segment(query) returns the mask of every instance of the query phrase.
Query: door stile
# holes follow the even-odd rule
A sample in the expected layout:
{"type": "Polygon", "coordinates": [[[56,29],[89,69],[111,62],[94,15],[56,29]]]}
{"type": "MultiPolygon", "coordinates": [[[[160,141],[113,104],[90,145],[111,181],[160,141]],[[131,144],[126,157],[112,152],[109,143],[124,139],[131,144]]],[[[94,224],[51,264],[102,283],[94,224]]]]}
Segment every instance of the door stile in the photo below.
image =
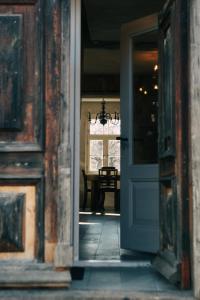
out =
{"type": "Polygon", "coordinates": [[[78,261],[79,259],[79,211],[80,189],[80,116],[81,94],[81,0],[75,0],[71,2],[71,36],[70,41],[71,39],[70,53],[71,59],[70,63],[71,67],[70,72],[70,88],[71,110],[72,112],[70,122],[72,125],[70,129],[71,143],[72,149],[71,153],[72,165],[72,170],[71,199],[73,199],[72,207],[73,209],[72,216],[72,220],[74,220],[72,228],[73,242],[73,262],[78,261]]]}
{"type": "Polygon", "coordinates": [[[188,145],[188,106],[187,49],[187,31],[187,19],[184,19],[187,13],[186,4],[182,1],[170,1],[160,16],[160,69],[160,102],[159,106],[160,122],[159,136],[160,198],[160,243],[161,249],[153,264],[159,272],[160,272],[172,282],[185,289],[190,287],[189,245],[189,207],[188,194],[189,190],[188,179],[188,145]]]}
{"type": "Polygon", "coordinates": [[[177,4],[177,9],[176,18],[178,23],[176,37],[177,38],[176,42],[177,48],[179,47],[179,53],[180,57],[178,61],[180,70],[178,83],[180,82],[179,86],[180,92],[180,97],[177,96],[177,107],[181,107],[177,111],[178,117],[177,115],[177,120],[180,125],[180,131],[177,132],[177,141],[181,141],[177,146],[177,175],[180,179],[180,199],[182,199],[181,204],[182,218],[181,222],[182,232],[182,243],[181,248],[182,252],[181,275],[181,288],[185,289],[190,287],[191,282],[190,273],[190,233],[189,229],[190,225],[189,214],[189,170],[188,166],[189,158],[189,149],[188,145],[189,141],[189,116],[188,112],[189,102],[188,104],[189,97],[188,60],[188,7],[187,0],[180,0],[177,4]]]}

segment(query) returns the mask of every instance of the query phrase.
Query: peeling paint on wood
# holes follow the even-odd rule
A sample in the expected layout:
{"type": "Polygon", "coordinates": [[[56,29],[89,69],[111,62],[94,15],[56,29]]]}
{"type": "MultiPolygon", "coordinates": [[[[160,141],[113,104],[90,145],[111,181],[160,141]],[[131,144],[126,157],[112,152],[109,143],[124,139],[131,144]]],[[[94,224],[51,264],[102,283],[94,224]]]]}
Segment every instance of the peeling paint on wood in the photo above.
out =
{"type": "Polygon", "coordinates": [[[25,194],[7,193],[2,193],[1,191],[0,196],[0,252],[24,252],[24,224],[25,214],[24,216],[25,210],[25,194]]]}
{"type": "Polygon", "coordinates": [[[6,55],[3,59],[1,50],[1,64],[4,63],[4,67],[0,69],[4,74],[1,78],[1,100],[4,110],[1,107],[0,120],[0,152],[3,152],[5,147],[9,144],[11,148],[14,143],[14,148],[29,144],[40,147],[41,150],[43,146],[43,115],[42,108],[43,98],[41,86],[43,73],[42,68],[42,48],[43,44],[41,34],[42,25],[38,21],[41,17],[38,8],[39,0],[34,6],[33,2],[18,5],[16,4],[5,5],[0,3],[0,18],[1,22],[7,22],[7,26],[3,23],[1,24],[0,37],[0,42],[1,48],[6,46],[6,55]],[[6,86],[6,75],[8,70],[10,78],[6,86]],[[12,22],[16,22],[15,30],[11,28],[12,22]],[[5,35],[8,38],[5,40],[5,35]],[[7,103],[2,103],[2,100],[7,103]]]}
{"type": "Polygon", "coordinates": [[[190,182],[192,202],[191,207],[192,222],[191,227],[193,235],[192,250],[193,267],[192,269],[193,277],[194,293],[196,298],[200,300],[200,242],[199,244],[200,236],[200,168],[200,100],[200,32],[200,3],[198,0],[190,1],[190,33],[189,56],[190,65],[189,67],[190,89],[190,134],[191,138],[190,151],[190,166],[191,170],[190,177],[190,182]]]}
{"type": "Polygon", "coordinates": [[[9,130],[17,129],[21,129],[21,120],[22,92],[22,73],[23,66],[22,61],[22,15],[0,15],[0,79],[0,129],[11,129],[9,130]]]}
{"type": "Polygon", "coordinates": [[[45,72],[46,76],[45,81],[45,116],[46,120],[45,137],[46,137],[45,144],[45,187],[46,185],[45,194],[45,225],[46,239],[49,244],[57,241],[57,210],[58,188],[58,148],[60,141],[60,126],[59,122],[60,118],[59,112],[60,108],[60,81],[61,67],[60,63],[61,57],[61,34],[60,1],[48,0],[45,13],[46,14],[45,23],[46,49],[46,67],[45,72]]]}

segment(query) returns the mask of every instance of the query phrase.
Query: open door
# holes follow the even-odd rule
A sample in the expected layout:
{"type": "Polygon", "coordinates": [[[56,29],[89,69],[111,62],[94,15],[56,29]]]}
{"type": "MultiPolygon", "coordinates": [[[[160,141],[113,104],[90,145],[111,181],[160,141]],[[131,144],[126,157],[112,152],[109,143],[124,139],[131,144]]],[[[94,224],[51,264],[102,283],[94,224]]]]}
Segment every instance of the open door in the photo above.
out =
{"type": "Polygon", "coordinates": [[[187,6],[186,1],[169,1],[160,16],[159,22],[160,42],[160,89],[159,112],[159,158],[160,180],[160,251],[153,263],[154,267],[168,279],[182,288],[189,288],[190,284],[189,241],[189,204],[188,198],[189,190],[187,162],[188,162],[188,93],[187,70],[187,6]]]}
{"type": "Polygon", "coordinates": [[[121,248],[155,253],[159,250],[159,196],[157,138],[158,82],[157,66],[158,62],[158,38],[157,15],[152,15],[129,23],[122,26],[121,47],[121,117],[122,124],[121,131],[121,193],[120,197],[121,201],[121,248]]]}
{"type": "Polygon", "coordinates": [[[156,16],[150,16],[130,23],[123,26],[121,43],[122,47],[121,88],[121,116],[122,120],[121,155],[121,247],[131,249],[149,252],[158,252],[152,265],[169,280],[183,288],[190,288],[189,229],[189,200],[188,161],[188,107],[187,32],[187,1],[182,0],[170,1],[166,4],[159,16],[158,29],[156,16]],[[153,81],[156,77],[156,72],[152,76],[150,65],[155,62],[155,72],[158,68],[159,78],[159,84],[153,81]],[[157,40],[159,44],[159,64],[156,66],[156,32],[158,33],[157,40]],[[159,102],[157,106],[157,94],[152,92],[153,83],[156,90],[159,86],[159,102]],[[157,143],[157,127],[159,138],[157,143]],[[158,153],[155,151],[158,144],[158,153]],[[158,105],[158,112],[155,110],[158,105]]]}

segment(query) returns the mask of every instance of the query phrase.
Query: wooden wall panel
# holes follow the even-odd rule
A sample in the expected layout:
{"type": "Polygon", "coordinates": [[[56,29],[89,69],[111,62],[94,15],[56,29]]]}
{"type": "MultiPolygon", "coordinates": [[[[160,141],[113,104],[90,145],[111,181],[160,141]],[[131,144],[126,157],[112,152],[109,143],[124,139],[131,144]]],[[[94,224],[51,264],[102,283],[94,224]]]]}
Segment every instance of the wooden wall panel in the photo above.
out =
{"type": "Polygon", "coordinates": [[[46,43],[46,58],[45,71],[46,75],[45,96],[46,101],[45,112],[46,119],[45,136],[45,194],[46,201],[45,204],[45,231],[46,235],[45,248],[47,250],[44,257],[53,260],[54,254],[53,250],[57,242],[57,214],[58,206],[57,208],[58,198],[58,149],[60,142],[60,81],[61,67],[60,63],[61,53],[61,30],[60,3],[59,1],[49,0],[46,9],[46,25],[45,29],[46,43]]]}
{"type": "Polygon", "coordinates": [[[38,0],[37,3],[5,5],[0,3],[0,20],[1,24],[0,37],[1,53],[0,58],[1,74],[1,82],[0,129],[0,152],[17,151],[41,151],[43,147],[43,93],[42,82],[43,76],[42,67],[43,45],[40,3],[38,0]]]}
{"type": "MultiPolygon", "coordinates": [[[[0,118],[0,212],[3,223],[1,228],[3,232],[0,235],[0,260],[11,259],[15,260],[22,259],[44,261],[44,187],[43,183],[44,179],[44,142],[45,138],[44,129],[45,112],[44,114],[44,58],[43,47],[45,37],[43,33],[44,19],[44,1],[40,0],[15,0],[7,1],[0,0],[0,118]],[[6,217],[9,221],[15,209],[19,209],[18,213],[15,217],[15,229],[6,225],[6,217]],[[24,214],[22,204],[15,195],[19,193],[24,193],[24,214]],[[18,238],[18,242],[15,241],[14,236],[18,238]],[[11,202],[11,194],[13,194],[13,199],[11,202]],[[5,235],[10,240],[6,240],[5,235]]],[[[11,227],[13,222],[9,222],[11,227]]]]}
{"type": "MultiPolygon", "coordinates": [[[[16,65],[19,67],[15,78],[20,87],[18,91],[19,98],[13,96],[11,91],[5,91],[5,102],[1,108],[10,111],[8,115],[4,114],[6,118],[0,118],[0,193],[2,188],[4,193],[17,193],[17,188],[31,186],[35,188],[34,202],[35,212],[28,216],[35,231],[29,234],[30,238],[28,242],[25,234],[24,246],[25,252],[0,252],[0,259],[33,259],[41,262],[46,261],[53,262],[55,249],[57,242],[58,221],[57,223],[58,199],[58,150],[60,142],[60,103],[61,93],[60,89],[61,57],[61,32],[60,1],[49,0],[45,2],[41,0],[0,0],[0,17],[5,20],[8,16],[12,19],[21,18],[21,28],[15,28],[22,44],[19,48],[18,56],[14,58],[16,65]],[[13,109],[18,123],[15,127],[11,123],[13,109]],[[7,118],[10,122],[9,126],[5,125],[7,118]],[[14,107],[19,104],[19,113],[14,107]],[[28,248],[26,243],[31,244],[28,248]]],[[[0,48],[7,33],[0,35],[0,48]]],[[[25,219],[25,233],[31,229],[25,219]]],[[[4,69],[2,70],[2,79],[5,75],[4,69]]],[[[0,56],[0,65],[3,60],[0,56]]],[[[26,195],[26,200],[31,197],[26,195]]]]}
{"type": "Polygon", "coordinates": [[[8,193],[0,192],[0,248],[0,252],[24,252],[24,214],[25,198],[25,194],[23,193],[18,194],[14,193],[8,193]]]}
{"type": "Polygon", "coordinates": [[[7,229],[5,226],[0,226],[0,231],[3,230],[0,234],[0,260],[5,260],[12,259],[17,260],[26,259],[31,260],[35,259],[36,255],[36,190],[35,186],[25,186],[8,185],[4,186],[0,186],[0,216],[6,224],[5,218],[7,218],[7,222],[11,222],[7,229]],[[16,240],[15,233],[17,234],[18,238],[18,243],[16,240]],[[4,241],[9,241],[10,243],[5,244],[4,241]],[[12,216],[15,217],[15,220],[11,220],[12,216]]]}
{"type": "Polygon", "coordinates": [[[0,47],[0,100],[0,129],[21,129],[21,101],[23,96],[22,93],[22,73],[23,65],[21,61],[22,57],[22,47],[23,49],[22,40],[22,15],[0,15],[0,38],[1,42],[0,47]]]}

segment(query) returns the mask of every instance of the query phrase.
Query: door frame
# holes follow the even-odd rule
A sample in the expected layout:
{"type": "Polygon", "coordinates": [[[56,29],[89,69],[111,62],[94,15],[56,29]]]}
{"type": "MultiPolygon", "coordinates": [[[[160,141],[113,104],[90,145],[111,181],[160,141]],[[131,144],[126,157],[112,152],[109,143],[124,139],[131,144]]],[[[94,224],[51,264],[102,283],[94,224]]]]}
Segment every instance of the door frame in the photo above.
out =
{"type": "MultiPolygon", "coordinates": [[[[139,263],[137,262],[108,261],[110,262],[104,261],[79,261],[79,218],[80,188],[80,113],[81,85],[81,67],[80,69],[81,63],[81,0],[71,0],[71,19],[70,34],[71,38],[70,51],[71,54],[70,59],[70,94],[71,104],[71,108],[72,112],[70,115],[70,122],[73,126],[72,125],[70,133],[71,139],[71,145],[72,149],[71,154],[72,164],[72,168],[71,172],[72,176],[71,187],[71,196],[73,200],[73,206],[72,204],[73,211],[72,218],[73,222],[72,239],[73,247],[73,251],[72,266],[94,266],[105,267],[109,266],[116,267],[122,266],[126,267],[145,266],[150,266],[152,263],[144,261],[139,263]]],[[[158,28],[157,26],[153,26],[149,31],[154,30],[158,28]]],[[[143,33],[147,31],[142,31],[143,33]]]]}
{"type": "Polygon", "coordinates": [[[79,212],[80,190],[80,112],[81,90],[81,0],[71,0],[71,21],[70,34],[71,38],[70,51],[70,84],[70,91],[71,107],[72,111],[71,116],[71,123],[73,126],[71,129],[71,143],[72,149],[71,153],[72,171],[72,183],[71,188],[73,203],[73,213],[72,217],[73,223],[73,264],[79,261],[79,212]]]}
{"type": "MultiPolygon", "coordinates": [[[[78,265],[77,255],[79,247],[78,242],[78,222],[79,196],[78,188],[79,186],[79,159],[79,149],[76,145],[80,145],[79,138],[79,123],[74,120],[79,120],[80,114],[80,109],[76,103],[80,104],[80,79],[78,79],[80,75],[80,57],[81,45],[80,32],[81,16],[80,12],[81,4],[81,0],[69,0],[70,20],[70,33],[68,39],[70,46],[70,58],[69,62],[65,62],[66,67],[68,67],[70,76],[68,83],[62,75],[61,81],[68,87],[63,92],[64,97],[69,97],[70,109],[69,119],[67,122],[70,129],[70,152],[71,164],[69,172],[70,200],[69,210],[66,216],[70,220],[64,222],[68,224],[64,232],[70,234],[70,245],[72,250],[72,254],[69,260],[69,265],[78,265]],[[74,49],[76,45],[76,52],[74,49]]],[[[198,159],[195,155],[196,152],[200,153],[200,144],[197,143],[197,136],[200,140],[200,134],[199,130],[200,124],[200,118],[195,118],[195,112],[197,112],[197,104],[198,94],[194,88],[197,84],[197,78],[200,87],[200,67],[197,62],[200,60],[199,41],[200,39],[198,33],[200,30],[200,16],[197,15],[197,11],[200,10],[200,5],[198,0],[194,0],[188,8],[188,15],[190,16],[189,27],[189,31],[192,37],[190,43],[188,40],[189,60],[189,79],[190,83],[189,90],[189,110],[190,118],[189,131],[191,134],[189,141],[190,155],[189,160],[190,182],[191,186],[189,199],[190,205],[190,215],[191,241],[192,257],[191,262],[194,296],[200,298],[200,250],[198,229],[200,225],[199,214],[200,216],[200,178],[198,169],[196,163],[198,159]],[[195,48],[194,45],[198,46],[198,52],[195,48]]],[[[62,43],[62,51],[64,54],[66,45],[62,43]]],[[[66,154],[66,149],[61,156],[64,158],[66,154]]],[[[64,17],[63,13],[62,23],[66,24],[64,17]]],[[[186,3],[188,0],[181,0],[186,3]]],[[[65,108],[67,111],[69,108],[65,108]]],[[[63,121],[66,125],[66,121],[63,121]]]]}

